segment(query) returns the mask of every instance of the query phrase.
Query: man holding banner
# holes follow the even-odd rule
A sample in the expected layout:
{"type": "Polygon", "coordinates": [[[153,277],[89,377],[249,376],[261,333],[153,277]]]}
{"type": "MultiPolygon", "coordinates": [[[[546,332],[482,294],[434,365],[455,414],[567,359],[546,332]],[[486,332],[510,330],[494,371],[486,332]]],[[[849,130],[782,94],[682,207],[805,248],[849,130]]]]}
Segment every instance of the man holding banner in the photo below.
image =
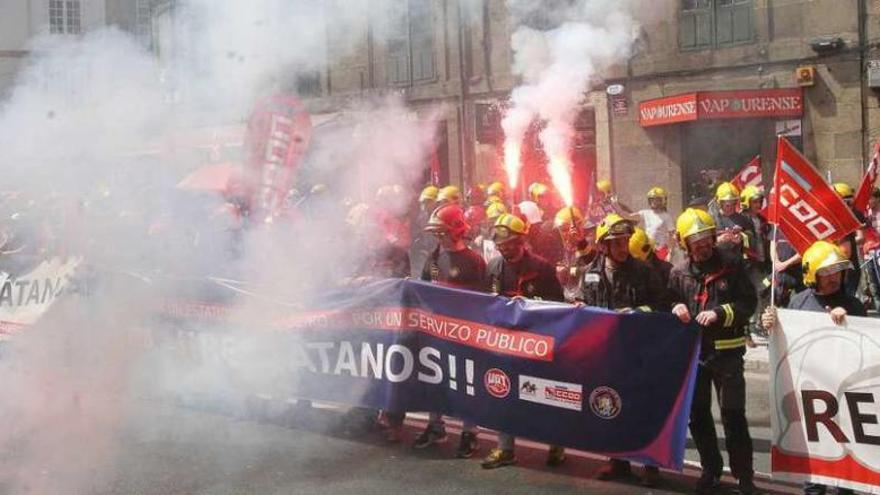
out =
{"type": "MultiPolygon", "coordinates": [[[[493,227],[493,239],[501,255],[491,260],[488,267],[488,278],[491,292],[509,297],[519,297],[564,302],[563,290],[556,276],[554,265],[531,253],[526,247],[526,236],[528,232],[528,225],[522,218],[509,214],[502,214],[496,221],[493,227]]],[[[515,437],[509,433],[499,432],[497,448],[493,449],[480,465],[485,469],[493,469],[517,463],[514,450],[515,444],[515,437]]],[[[547,466],[559,466],[565,461],[564,447],[551,445],[546,462],[547,466]]]]}
{"type": "MultiPolygon", "coordinates": [[[[789,309],[816,312],[827,312],[835,325],[841,326],[845,325],[847,315],[858,316],[868,316],[864,306],[857,298],[844,291],[844,281],[846,276],[853,268],[840,247],[824,241],[818,241],[809,248],[803,257],[805,290],[793,297],[789,305],[789,309]]],[[[762,317],[762,326],[770,332],[777,326],[778,320],[776,307],[768,307],[762,317]]],[[[815,483],[806,483],[804,489],[805,495],[825,495],[827,486],[815,483]]],[[[837,495],[849,495],[854,493],[851,489],[838,488],[837,495]]]]}
{"type": "MultiPolygon", "coordinates": [[[[482,258],[475,252],[469,249],[465,243],[465,236],[469,229],[463,208],[455,203],[448,203],[438,207],[431,215],[425,230],[435,235],[439,241],[437,248],[429,257],[422,272],[421,279],[445,286],[477,291],[485,290],[486,265],[482,258]]],[[[422,449],[447,440],[445,425],[441,414],[431,412],[426,428],[416,440],[413,447],[417,449],[422,449]]],[[[465,420],[462,427],[462,433],[456,455],[460,458],[469,458],[478,450],[477,425],[465,420]]]]}
{"type": "Polygon", "coordinates": [[[723,467],[723,460],[720,453],[711,408],[712,387],[718,396],[732,474],[738,480],[740,492],[746,495],[757,493],[753,480],[753,448],[745,413],[745,395],[744,360],[747,326],[757,304],[755,291],[744,265],[742,258],[716,248],[716,224],[709,214],[701,210],[687,209],[679,217],[676,223],[677,238],[689,257],[670,273],[669,287],[673,314],[685,323],[695,320],[702,328],[702,341],[690,419],[690,430],[698,451],[703,472],[695,490],[700,494],[713,493],[719,485],[723,467]]]}
{"type": "MultiPolygon", "coordinates": [[[[662,286],[657,274],[645,263],[632,257],[629,250],[630,239],[635,231],[633,223],[617,214],[609,214],[597,227],[596,240],[600,253],[596,259],[586,267],[582,285],[583,291],[580,299],[588,305],[609,309],[624,313],[640,311],[657,311],[665,305],[665,287],[662,286]]],[[[614,480],[631,476],[631,462],[622,459],[610,458],[608,464],[599,472],[598,479],[603,480],[614,480]]],[[[643,486],[650,487],[656,486],[659,481],[659,470],[656,466],[645,465],[641,482],[643,486]]]]}
{"type": "MultiPolygon", "coordinates": [[[[807,160],[782,137],[778,140],[774,190],[769,206],[770,221],[780,229],[802,256],[804,290],[791,298],[787,308],[811,312],[827,312],[835,326],[846,325],[847,316],[866,316],[865,308],[857,298],[846,290],[847,277],[853,266],[848,255],[837,243],[851,235],[860,225],[844,200],[852,195],[843,184],[828,185],[807,160]]],[[[801,324],[790,328],[786,336],[774,335],[770,351],[773,356],[774,386],[770,389],[781,386],[776,382],[782,377],[783,395],[770,393],[784,398],[782,403],[776,402],[777,412],[774,423],[773,469],[775,474],[787,475],[794,472],[812,477],[816,475],[834,478],[840,471],[828,476],[818,466],[825,461],[817,456],[815,467],[810,457],[813,449],[803,438],[795,438],[794,443],[784,446],[795,452],[808,452],[804,457],[783,453],[780,422],[789,421],[784,430],[797,437],[805,426],[810,431],[806,418],[796,410],[798,406],[792,402],[795,393],[791,370],[784,366],[787,359],[779,357],[808,351],[797,340],[787,343],[787,337],[812,332],[802,318],[801,324]]],[[[832,360],[821,359],[821,365],[810,371],[802,358],[793,369],[825,378],[835,373],[825,365],[832,360]]],[[[778,325],[779,318],[775,307],[768,307],[762,316],[762,326],[769,331],[778,325]]],[[[826,403],[826,408],[819,421],[826,426],[836,427],[831,417],[836,415],[837,407],[826,403]]],[[[827,486],[808,482],[803,490],[806,495],[825,495],[827,486]]],[[[852,494],[851,489],[839,488],[837,493],[852,494]]],[[[815,407],[806,397],[803,408],[815,407]]],[[[839,429],[831,432],[837,440],[839,429]]],[[[811,389],[819,385],[809,380],[811,389]]],[[[843,362],[835,362],[835,366],[843,366],[843,362]]]]}

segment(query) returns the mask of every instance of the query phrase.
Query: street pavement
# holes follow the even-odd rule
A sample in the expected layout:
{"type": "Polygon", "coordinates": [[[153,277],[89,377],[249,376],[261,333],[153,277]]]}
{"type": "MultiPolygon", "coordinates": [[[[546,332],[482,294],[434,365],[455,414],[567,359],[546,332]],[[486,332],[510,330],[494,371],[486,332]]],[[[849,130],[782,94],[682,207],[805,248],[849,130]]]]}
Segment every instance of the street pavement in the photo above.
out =
{"type": "MultiPolygon", "coordinates": [[[[412,415],[407,421],[407,441],[389,446],[374,432],[352,436],[341,433],[345,411],[331,406],[316,404],[314,408],[289,409],[282,414],[259,408],[219,411],[216,406],[140,400],[131,408],[134,412],[113,436],[113,447],[90,453],[90,445],[81,445],[82,456],[89,456],[89,476],[70,472],[66,463],[42,466],[35,473],[44,480],[16,480],[16,454],[5,453],[0,473],[0,493],[141,494],[196,494],[200,495],[255,494],[387,494],[410,493],[443,494],[497,493],[526,494],[542,493],[653,494],[690,493],[700,471],[688,466],[683,473],[663,472],[664,482],[660,488],[647,489],[640,486],[635,478],[621,484],[593,480],[604,459],[582,452],[570,452],[568,461],[558,469],[544,466],[546,446],[525,441],[517,442],[518,465],[489,471],[480,468],[479,457],[463,460],[453,458],[459,431],[455,422],[450,423],[450,439],[446,444],[422,451],[413,451],[408,444],[424,424],[424,416],[412,415]]],[[[759,486],[771,493],[799,493],[795,486],[770,484],[759,478],[759,486]]],[[[485,454],[495,442],[492,432],[483,432],[480,454],[485,454]]],[[[726,477],[727,487],[719,493],[729,493],[734,481],[726,477]]]]}

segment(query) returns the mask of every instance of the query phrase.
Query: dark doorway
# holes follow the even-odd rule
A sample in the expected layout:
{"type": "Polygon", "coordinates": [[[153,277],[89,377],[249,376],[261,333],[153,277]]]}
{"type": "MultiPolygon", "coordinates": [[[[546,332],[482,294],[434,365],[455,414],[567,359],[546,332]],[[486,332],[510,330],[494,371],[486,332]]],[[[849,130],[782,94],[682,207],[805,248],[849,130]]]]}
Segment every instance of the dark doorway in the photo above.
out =
{"type": "Polygon", "coordinates": [[[761,119],[737,119],[733,120],[684,124],[682,129],[683,153],[683,186],[685,203],[696,197],[714,197],[714,188],[720,182],[729,180],[751,159],[762,152],[762,144],[775,133],[772,120],[761,119]]]}

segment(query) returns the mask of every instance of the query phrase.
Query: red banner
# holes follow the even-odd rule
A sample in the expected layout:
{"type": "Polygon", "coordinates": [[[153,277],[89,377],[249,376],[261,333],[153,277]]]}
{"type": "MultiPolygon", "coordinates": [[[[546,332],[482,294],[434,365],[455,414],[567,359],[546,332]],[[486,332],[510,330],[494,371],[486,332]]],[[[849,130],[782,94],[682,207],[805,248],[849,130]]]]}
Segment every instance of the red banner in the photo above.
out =
{"type": "Polygon", "coordinates": [[[312,127],[309,114],[299,99],[290,95],[276,94],[260,102],[255,108],[249,121],[245,141],[248,157],[247,165],[251,175],[250,179],[256,195],[252,200],[252,209],[268,217],[278,214],[285,195],[292,186],[294,172],[308,147],[311,137],[312,127]]]}
{"type": "Polygon", "coordinates": [[[769,214],[769,221],[777,225],[799,253],[803,254],[810,245],[819,240],[835,242],[858,228],[860,224],[844,202],[806,159],[783,137],[778,137],[777,156],[774,180],[774,194],[770,197],[769,214]]]}
{"type": "Polygon", "coordinates": [[[685,94],[645,101],[641,103],[639,108],[640,125],[644,127],[699,120],[712,119],[763,117],[800,117],[803,113],[803,94],[801,88],[779,89],[703,92],[685,94]]]}
{"type": "Polygon", "coordinates": [[[865,174],[854,197],[853,206],[857,211],[865,213],[867,212],[869,200],[874,186],[880,173],[880,141],[875,145],[871,159],[865,174]]]}
{"type": "Polygon", "coordinates": [[[761,163],[760,155],[759,154],[746,164],[742,168],[731,181],[736,186],[738,190],[742,191],[746,186],[752,186],[761,187],[762,182],[761,163]]]}

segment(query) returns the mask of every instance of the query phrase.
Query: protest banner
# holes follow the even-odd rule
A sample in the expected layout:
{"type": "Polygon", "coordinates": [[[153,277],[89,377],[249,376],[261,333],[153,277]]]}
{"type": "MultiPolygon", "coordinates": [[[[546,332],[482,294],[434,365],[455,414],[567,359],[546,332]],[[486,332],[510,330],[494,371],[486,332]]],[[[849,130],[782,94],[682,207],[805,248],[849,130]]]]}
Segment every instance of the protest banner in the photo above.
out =
{"type": "Polygon", "coordinates": [[[775,406],[771,416],[772,436],[771,462],[774,477],[797,481],[810,481],[832,486],[846,487],[869,493],[880,493],[880,432],[878,426],[880,383],[880,331],[876,320],[848,316],[845,327],[832,324],[830,316],[803,311],[779,310],[780,328],[771,336],[771,403],[775,406]]]}

